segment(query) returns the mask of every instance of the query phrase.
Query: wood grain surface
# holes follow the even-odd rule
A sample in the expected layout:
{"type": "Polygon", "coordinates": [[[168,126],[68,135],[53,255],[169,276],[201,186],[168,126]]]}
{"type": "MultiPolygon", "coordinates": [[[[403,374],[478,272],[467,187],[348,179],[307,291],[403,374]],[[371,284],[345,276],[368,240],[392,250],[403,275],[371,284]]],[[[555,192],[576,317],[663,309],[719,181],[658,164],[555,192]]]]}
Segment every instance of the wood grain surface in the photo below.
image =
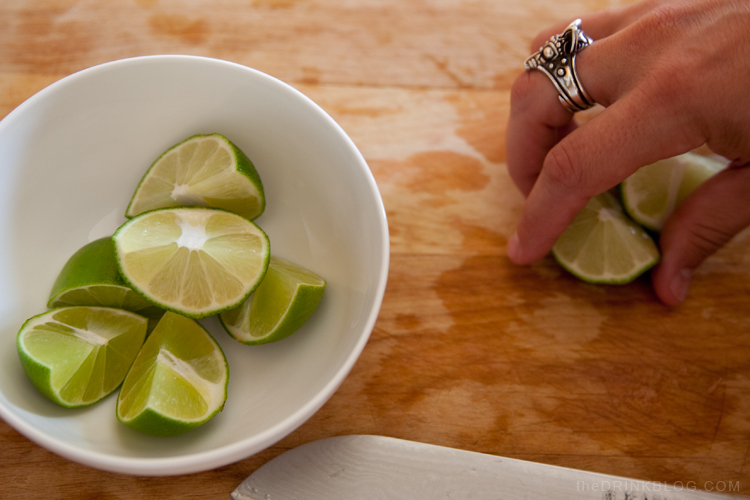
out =
{"type": "Polygon", "coordinates": [[[623,287],[585,285],[562,271],[550,257],[529,267],[516,267],[507,260],[504,246],[514,228],[523,201],[506,172],[504,140],[511,82],[522,70],[532,37],[545,26],[594,10],[630,3],[609,0],[166,0],[3,0],[0,4],[0,117],[60,77],[99,63],[135,55],[174,53],[217,57],[253,67],[288,82],[322,106],[348,132],[365,157],[381,190],[391,230],[391,269],[381,312],[365,351],[339,390],[317,414],[285,439],[257,455],[213,471],[176,477],[134,477],[103,472],[68,461],[34,444],[0,420],[0,499],[224,499],[248,475],[281,452],[312,440],[344,434],[377,434],[616,475],[750,494],[750,232],[745,231],[698,269],[687,302],[673,309],[659,304],[646,277],[623,287]]]}

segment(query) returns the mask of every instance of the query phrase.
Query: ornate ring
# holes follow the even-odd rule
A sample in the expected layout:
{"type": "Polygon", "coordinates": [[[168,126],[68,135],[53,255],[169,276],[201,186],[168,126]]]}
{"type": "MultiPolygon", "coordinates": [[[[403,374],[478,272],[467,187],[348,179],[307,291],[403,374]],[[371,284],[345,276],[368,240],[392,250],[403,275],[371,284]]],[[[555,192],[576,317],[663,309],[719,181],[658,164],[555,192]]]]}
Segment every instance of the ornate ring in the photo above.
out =
{"type": "Polygon", "coordinates": [[[596,104],[584,89],[579,80],[576,71],[576,54],[594,42],[580,30],[581,19],[577,19],[567,27],[563,33],[550,38],[540,50],[525,61],[525,69],[530,70],[536,69],[543,72],[551,79],[559,93],[559,98],[564,107],[573,113],[587,109],[596,104]]]}

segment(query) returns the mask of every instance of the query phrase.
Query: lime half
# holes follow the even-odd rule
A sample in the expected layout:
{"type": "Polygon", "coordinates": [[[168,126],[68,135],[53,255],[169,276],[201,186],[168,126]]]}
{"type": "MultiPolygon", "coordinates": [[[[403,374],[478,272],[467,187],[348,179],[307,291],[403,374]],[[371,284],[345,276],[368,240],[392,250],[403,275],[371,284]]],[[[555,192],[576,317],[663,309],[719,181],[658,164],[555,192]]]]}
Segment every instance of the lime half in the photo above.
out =
{"type": "Polygon", "coordinates": [[[168,436],[183,433],[206,422],[222,410],[226,399],[229,373],[227,361],[221,348],[206,330],[198,322],[168,311],[145,342],[122,385],[117,402],[117,420],[137,430],[151,435],[168,436]]]}
{"type": "Polygon", "coordinates": [[[121,277],[117,267],[113,242],[109,236],[86,244],[73,254],[62,268],[52,288],[48,303],[49,308],[72,306],[101,306],[125,309],[147,317],[153,322],[162,316],[164,311],[145,300],[131,289],[121,277]]]}
{"type": "Polygon", "coordinates": [[[627,212],[636,222],[653,231],[660,231],[668,218],[689,194],[703,182],[724,168],[724,164],[716,160],[693,153],[687,153],[645,166],[641,168],[621,183],[621,189],[623,204],[627,212]]]}
{"type": "Polygon", "coordinates": [[[306,322],[316,309],[323,295],[326,285],[325,280],[310,271],[283,259],[271,257],[268,271],[263,280],[256,290],[240,307],[222,312],[219,317],[224,328],[233,337],[242,343],[251,345],[273,342],[286,338],[296,331],[306,322]]]}
{"type": "Polygon", "coordinates": [[[657,263],[660,257],[658,248],[649,234],[625,215],[619,202],[612,194],[606,192],[591,199],[554,245],[552,252],[557,261],[567,270],[582,280],[593,283],[616,284],[623,284],[631,281],[657,263]]]}
{"type": "Polygon", "coordinates": [[[121,384],[144,341],[147,328],[146,318],[127,311],[112,308],[94,307],[69,307],[51,310],[31,318],[24,323],[17,335],[17,349],[23,369],[36,387],[51,400],[65,407],[79,407],[92,405],[110,394],[121,384]]]}
{"type": "Polygon", "coordinates": [[[184,207],[155,210],[144,213],[129,220],[118,229],[113,236],[119,272],[130,286],[149,301],[161,307],[195,319],[209,316],[240,305],[259,284],[266,272],[270,255],[270,244],[267,235],[254,223],[236,214],[223,210],[198,207],[184,207]]]}
{"type": "Polygon", "coordinates": [[[124,214],[129,218],[152,209],[190,205],[198,205],[216,207],[235,212],[251,220],[257,218],[265,209],[265,198],[262,183],[253,163],[236,145],[220,134],[194,135],[167,150],[153,163],[139,183],[124,214]]]}

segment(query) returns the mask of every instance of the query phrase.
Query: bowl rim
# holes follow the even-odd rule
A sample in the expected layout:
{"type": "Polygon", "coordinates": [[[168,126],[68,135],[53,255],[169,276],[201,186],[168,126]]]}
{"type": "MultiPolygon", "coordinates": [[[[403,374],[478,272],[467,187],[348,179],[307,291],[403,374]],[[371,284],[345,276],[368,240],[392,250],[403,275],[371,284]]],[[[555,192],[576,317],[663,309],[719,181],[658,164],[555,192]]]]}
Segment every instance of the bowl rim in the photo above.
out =
{"type": "Polygon", "coordinates": [[[63,77],[40,90],[21,103],[0,120],[0,130],[11,125],[26,109],[47,96],[94,74],[125,66],[181,61],[229,67],[243,71],[278,86],[303,101],[335,130],[357,160],[376,204],[376,215],[380,245],[379,275],[374,288],[374,300],[364,322],[363,332],[339,369],[323,388],[293,413],[260,434],[209,450],[167,457],[131,457],[114,455],[91,449],[76,447],[67,442],[48,435],[9,409],[5,397],[0,394],[0,417],[13,428],[33,442],[58,455],[75,462],[105,471],[144,476],[165,476],[189,474],[213,469],[239,461],[259,453],[289,435],[317,412],[330,398],[343,382],[360,356],[369,339],[378,317],[387,283],[390,260],[390,245],[388,223],[383,201],[373,175],[361,153],[352,140],[339,124],[315,102],[300,91],[279,79],[256,69],[227,60],[203,56],[175,54],[162,54],[131,57],[109,61],[80,70],[63,77]]]}

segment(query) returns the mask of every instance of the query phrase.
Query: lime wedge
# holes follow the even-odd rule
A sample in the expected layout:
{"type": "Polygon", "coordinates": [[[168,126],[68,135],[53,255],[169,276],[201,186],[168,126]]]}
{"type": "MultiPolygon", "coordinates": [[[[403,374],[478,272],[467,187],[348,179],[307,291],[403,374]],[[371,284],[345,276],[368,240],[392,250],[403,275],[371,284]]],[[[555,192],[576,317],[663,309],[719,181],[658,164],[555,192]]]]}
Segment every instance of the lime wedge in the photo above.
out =
{"type": "Polygon", "coordinates": [[[53,401],[65,407],[80,407],[92,405],[109,395],[121,384],[144,341],[147,327],[147,319],[131,312],[112,308],[94,307],[69,307],[55,309],[32,317],[23,324],[17,335],[17,348],[22,367],[29,378],[39,391],[53,401]]]}
{"type": "Polygon", "coordinates": [[[253,292],[265,275],[270,257],[270,243],[266,234],[254,223],[236,214],[224,210],[199,207],[181,207],[155,210],[141,214],[124,223],[113,235],[117,262],[120,273],[126,282],[147,300],[161,307],[195,319],[209,316],[238,306],[253,292]]]}
{"type": "Polygon", "coordinates": [[[117,420],[137,430],[151,435],[168,436],[183,433],[206,422],[222,410],[226,399],[229,373],[227,361],[221,348],[211,336],[198,322],[168,311],[144,343],[124,381],[117,400],[117,420]]]}
{"type": "Polygon", "coordinates": [[[323,295],[326,285],[326,281],[312,272],[283,259],[272,257],[265,277],[254,293],[240,307],[222,312],[219,317],[224,328],[233,337],[242,343],[251,345],[273,342],[286,338],[295,332],[306,322],[316,309],[323,295]]]}
{"type": "Polygon", "coordinates": [[[650,235],[627,217],[617,199],[608,191],[591,199],[554,245],[552,252],[557,261],[567,270],[582,280],[593,283],[616,284],[623,284],[631,281],[657,263],[660,257],[658,249],[650,235]]]}
{"type": "Polygon", "coordinates": [[[724,168],[724,164],[716,160],[693,153],[688,153],[660,161],[641,168],[621,183],[623,204],[627,212],[636,222],[653,231],[660,231],[666,221],[676,208],[693,190],[706,180],[724,168]]]}
{"type": "Polygon", "coordinates": [[[147,317],[153,323],[160,318],[164,311],[145,300],[132,290],[121,277],[117,267],[114,248],[111,238],[107,237],[86,244],[72,255],[61,270],[52,288],[48,303],[49,308],[73,306],[99,306],[125,309],[147,317]]]}
{"type": "Polygon", "coordinates": [[[155,160],[139,183],[124,214],[129,218],[152,209],[190,205],[198,205],[222,208],[239,214],[251,220],[256,219],[265,209],[265,198],[262,183],[253,163],[236,145],[220,134],[194,135],[170,148],[155,160]]]}

